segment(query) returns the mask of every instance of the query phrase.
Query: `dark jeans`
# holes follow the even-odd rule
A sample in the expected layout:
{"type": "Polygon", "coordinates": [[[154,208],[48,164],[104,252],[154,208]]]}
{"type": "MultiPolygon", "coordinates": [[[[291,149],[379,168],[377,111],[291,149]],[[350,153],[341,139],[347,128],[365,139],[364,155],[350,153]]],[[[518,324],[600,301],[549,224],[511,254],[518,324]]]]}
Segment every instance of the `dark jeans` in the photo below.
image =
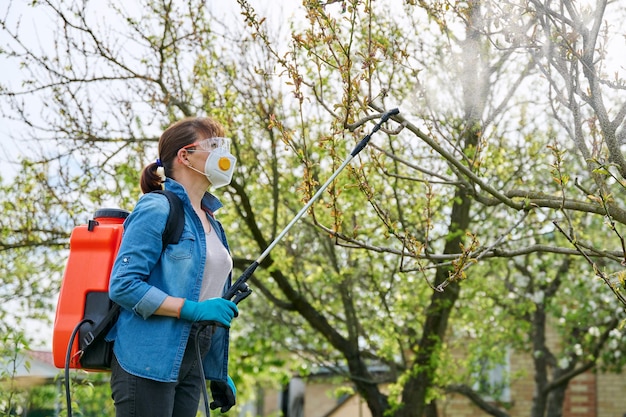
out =
{"type": "MultiPolygon", "coordinates": [[[[168,383],[160,382],[132,375],[122,369],[114,356],[111,365],[111,388],[117,417],[196,417],[201,393],[201,389],[206,389],[204,377],[200,373],[196,355],[195,344],[196,327],[194,325],[186,348],[177,382],[168,383]]],[[[209,348],[210,340],[207,329],[200,334],[201,355],[205,355],[209,348]]]]}

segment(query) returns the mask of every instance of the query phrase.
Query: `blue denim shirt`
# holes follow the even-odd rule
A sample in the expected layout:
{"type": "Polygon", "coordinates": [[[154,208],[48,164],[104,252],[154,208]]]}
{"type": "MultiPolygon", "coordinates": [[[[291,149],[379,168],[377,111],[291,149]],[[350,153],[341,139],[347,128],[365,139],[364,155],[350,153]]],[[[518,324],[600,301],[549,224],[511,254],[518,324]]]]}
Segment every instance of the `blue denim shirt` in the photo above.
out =
{"type": "MultiPolygon", "coordinates": [[[[178,244],[170,244],[162,253],[162,236],[169,212],[169,202],[165,196],[155,193],[144,194],[124,223],[124,231],[121,245],[112,270],[109,286],[109,297],[122,307],[118,320],[107,336],[107,340],[114,340],[114,352],[121,367],[130,374],[163,382],[176,382],[193,323],[182,319],[153,315],[168,295],[198,301],[206,258],[206,241],[203,227],[191,204],[186,192],[182,185],[168,178],[165,183],[165,188],[176,193],[183,200],[185,219],[184,231],[178,244]]],[[[203,360],[206,379],[226,381],[228,362],[228,330],[217,326],[212,338],[211,349],[203,360]]],[[[219,200],[207,192],[202,201],[203,207],[213,213],[222,206],[219,200]]],[[[222,225],[209,215],[212,227],[217,231],[227,249],[227,242],[222,225]]],[[[230,287],[232,279],[230,275],[223,291],[230,287]]]]}

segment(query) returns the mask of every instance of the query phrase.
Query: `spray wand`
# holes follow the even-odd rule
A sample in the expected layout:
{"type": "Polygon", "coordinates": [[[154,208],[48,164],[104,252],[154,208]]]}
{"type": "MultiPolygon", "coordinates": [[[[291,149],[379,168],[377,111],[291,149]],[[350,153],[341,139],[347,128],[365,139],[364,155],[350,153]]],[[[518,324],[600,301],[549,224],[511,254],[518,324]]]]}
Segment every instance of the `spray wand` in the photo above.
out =
{"type": "Polygon", "coordinates": [[[380,120],[374,127],[371,132],[364,137],[330,177],[318,190],[308,202],[296,215],[290,222],[255,261],[244,271],[223,297],[232,301],[237,304],[251,294],[252,290],[248,286],[247,282],[256,269],[269,253],[276,245],[288,232],[291,228],[306,212],[312,205],[322,194],[340,173],[351,161],[358,153],[366,147],[370,140],[372,135],[380,129],[382,125],[391,117],[399,113],[399,109],[395,108],[382,114],[380,120]]]}

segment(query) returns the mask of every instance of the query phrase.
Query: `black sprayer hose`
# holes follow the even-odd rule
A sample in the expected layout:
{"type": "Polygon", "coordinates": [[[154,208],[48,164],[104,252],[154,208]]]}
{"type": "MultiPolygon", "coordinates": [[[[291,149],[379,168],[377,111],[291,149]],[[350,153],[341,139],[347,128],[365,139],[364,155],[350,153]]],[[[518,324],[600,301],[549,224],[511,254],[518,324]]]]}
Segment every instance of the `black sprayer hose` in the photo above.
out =
{"type": "Polygon", "coordinates": [[[69,366],[71,359],[71,353],[75,337],[78,332],[83,324],[89,323],[93,325],[95,323],[90,319],[83,319],[76,325],[71,334],[66,353],[65,365],[64,370],[65,382],[64,380],[66,394],[67,412],[67,417],[72,417],[71,395],[70,390],[70,385],[69,366]]]}
{"type": "MultiPolygon", "coordinates": [[[[196,331],[195,338],[195,345],[196,355],[200,372],[201,379],[204,381],[204,386],[202,389],[203,396],[206,416],[210,417],[210,410],[208,394],[207,390],[205,377],[204,375],[203,360],[202,356],[200,352],[200,334],[207,326],[211,325],[215,325],[215,323],[206,321],[204,322],[199,322],[199,326],[196,331]]],[[[207,350],[209,350],[212,342],[212,336],[215,329],[213,326],[209,333],[209,340],[207,350]]]]}

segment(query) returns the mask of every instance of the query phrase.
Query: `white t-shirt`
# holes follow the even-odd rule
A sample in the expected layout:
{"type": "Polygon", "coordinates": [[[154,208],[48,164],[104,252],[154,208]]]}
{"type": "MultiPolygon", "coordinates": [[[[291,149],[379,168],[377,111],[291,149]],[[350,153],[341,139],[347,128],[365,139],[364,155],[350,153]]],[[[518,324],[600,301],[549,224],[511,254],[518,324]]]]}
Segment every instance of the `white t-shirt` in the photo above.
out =
{"type": "Polygon", "coordinates": [[[223,289],[228,276],[231,271],[233,266],[233,262],[231,257],[224,245],[215,231],[211,230],[208,234],[205,233],[207,253],[206,254],[206,261],[199,300],[201,301],[211,298],[221,297],[223,293],[223,289]]]}

